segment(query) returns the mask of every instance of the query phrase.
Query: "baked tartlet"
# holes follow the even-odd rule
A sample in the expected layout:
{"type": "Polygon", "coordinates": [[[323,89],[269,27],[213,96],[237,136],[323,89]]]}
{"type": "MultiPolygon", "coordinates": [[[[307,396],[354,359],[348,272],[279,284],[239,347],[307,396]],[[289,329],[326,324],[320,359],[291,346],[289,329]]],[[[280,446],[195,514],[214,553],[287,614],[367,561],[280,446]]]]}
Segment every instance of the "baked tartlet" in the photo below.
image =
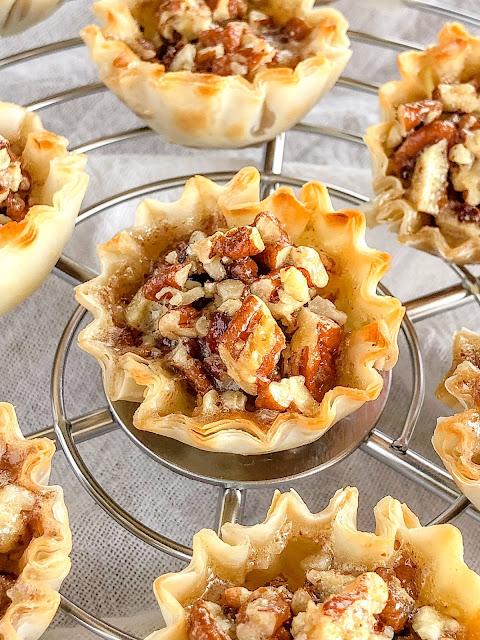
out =
{"type": "Polygon", "coordinates": [[[86,156],[67,152],[68,140],[43,129],[39,116],[15,104],[0,102],[0,274],[0,315],[12,309],[34,292],[49,274],[70,237],[88,184],[88,177],[84,170],[86,156]]]}
{"type": "Polygon", "coordinates": [[[0,637],[4,640],[35,640],[41,636],[53,618],[60,602],[58,589],[70,570],[71,535],[68,523],[68,518],[61,487],[48,486],[51,461],[55,448],[53,442],[47,439],[25,440],[18,425],[14,409],[9,403],[0,403],[0,624],[0,637]]]}
{"type": "Polygon", "coordinates": [[[446,260],[459,264],[476,263],[480,258],[480,37],[472,37],[460,24],[446,24],[439,34],[438,43],[421,52],[408,51],[399,55],[398,63],[402,79],[382,85],[379,94],[383,122],[368,129],[365,139],[371,154],[375,198],[372,212],[376,222],[387,223],[397,232],[399,241],[419,249],[442,256],[446,260]]]}
{"type": "Polygon", "coordinates": [[[165,575],[155,582],[154,589],[167,627],[148,636],[148,640],[361,640],[404,638],[421,640],[478,639],[480,631],[480,577],[463,563],[463,546],[461,532],[450,524],[423,527],[407,506],[388,496],[375,506],[376,532],[357,531],[358,492],[354,487],[337,492],[324,511],[313,515],[294,491],[283,494],[276,492],[266,520],[254,526],[224,524],[221,539],[211,530],[202,530],[194,536],[192,562],[182,572],[165,575]]]}
{"type": "Polygon", "coordinates": [[[27,2],[24,0],[0,0],[0,36],[7,36],[19,33],[39,22],[45,19],[59,7],[63,0],[30,0],[27,2]]]}
{"type": "Polygon", "coordinates": [[[434,448],[458,486],[467,498],[480,509],[480,335],[464,328],[454,334],[453,349],[453,364],[436,391],[437,397],[458,413],[450,417],[439,418],[432,441],[434,448]]]}
{"type": "Polygon", "coordinates": [[[376,295],[376,285],[389,267],[390,256],[365,246],[365,220],[362,212],[351,210],[333,211],[326,187],[313,181],[304,185],[297,200],[291,188],[281,187],[263,201],[259,201],[260,176],[256,168],[244,168],[224,187],[200,176],[189,179],[178,202],[164,203],[149,199],[139,205],[133,227],[121,232],[99,248],[101,275],[77,288],[77,300],[94,314],[94,321],[80,333],[79,346],[95,356],[102,366],[106,393],[111,399],[141,402],[133,421],[137,428],[172,437],[206,450],[253,454],[292,448],[315,440],[336,422],[379,394],[384,381],[378,371],[390,369],[398,358],[397,335],[404,310],[398,299],[376,295]]]}
{"type": "Polygon", "coordinates": [[[93,4],[93,11],[102,24],[102,29],[92,24],[81,33],[99,70],[100,78],[119,98],[154,130],[166,136],[170,142],[196,147],[241,147],[270,139],[295,125],[335,83],[350,57],[347,23],[341,14],[330,8],[312,8],[315,0],[264,0],[257,2],[242,0],[102,0],[93,4]]]}

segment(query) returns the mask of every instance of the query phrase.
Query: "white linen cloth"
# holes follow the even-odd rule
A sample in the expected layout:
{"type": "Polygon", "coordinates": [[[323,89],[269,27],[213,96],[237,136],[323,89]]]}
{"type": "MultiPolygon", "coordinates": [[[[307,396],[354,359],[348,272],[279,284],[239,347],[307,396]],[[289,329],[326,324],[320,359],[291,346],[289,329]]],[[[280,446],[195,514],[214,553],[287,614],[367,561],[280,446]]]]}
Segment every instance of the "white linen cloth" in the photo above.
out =
{"type": "MultiPolygon", "coordinates": [[[[152,591],[153,580],[163,572],[180,569],[183,564],[137,540],[108,517],[79,484],[61,452],[54,457],[52,481],[63,484],[74,537],[73,568],[61,591],[84,608],[141,637],[163,625],[152,591]]],[[[95,477],[120,504],[151,527],[188,545],[198,529],[214,525],[218,490],[205,484],[188,480],[161,467],[136,448],[121,430],[81,445],[80,449],[95,477]]],[[[52,422],[49,391],[51,367],[58,340],[76,304],[71,286],[51,274],[41,288],[26,302],[0,321],[2,399],[14,403],[24,433],[44,428],[52,422]]],[[[252,148],[241,151],[199,151],[166,144],[157,134],[90,152],[87,170],[92,178],[84,206],[129,188],[163,178],[217,170],[234,170],[251,163],[261,166],[261,149],[252,148]]],[[[407,503],[426,523],[448,504],[358,450],[339,465],[320,475],[293,484],[313,511],[322,509],[337,488],[356,484],[361,492],[359,527],[373,527],[372,506],[387,493],[407,503]]],[[[287,136],[285,174],[308,179],[319,179],[371,194],[368,152],[357,145],[328,138],[290,132],[287,136]]],[[[449,413],[433,396],[434,389],[450,365],[452,332],[462,326],[479,330],[480,309],[473,304],[416,324],[425,362],[427,386],[426,400],[411,446],[440,464],[429,442],[438,416],[449,413]]],[[[1,70],[2,99],[25,104],[63,90],[97,81],[96,70],[89,60],[85,46],[1,70]]],[[[71,146],[143,124],[108,91],[42,110],[43,125],[69,138],[71,146]]],[[[406,8],[397,3],[343,0],[335,4],[349,20],[352,29],[424,44],[434,41],[443,21],[439,16],[406,8]]],[[[456,282],[455,274],[438,259],[399,245],[385,227],[367,232],[370,245],[391,252],[394,263],[384,283],[403,301],[456,282]]],[[[76,36],[81,27],[91,22],[88,0],[68,0],[51,18],[22,34],[0,40],[0,58],[36,46],[76,36]]],[[[360,134],[377,119],[376,97],[337,87],[305,119],[360,134]]],[[[67,371],[67,408],[71,417],[105,406],[98,364],[89,356],[73,346],[67,371]]],[[[97,269],[95,245],[110,238],[114,232],[132,223],[135,201],[109,210],[76,230],[64,253],[97,269]]],[[[411,368],[407,348],[402,337],[400,361],[394,371],[390,396],[379,427],[392,435],[400,431],[411,395],[411,368]]],[[[378,84],[397,76],[394,52],[353,42],[354,55],[344,74],[378,84]]],[[[456,522],[464,534],[467,562],[480,571],[480,522],[464,514],[456,522]]],[[[254,523],[263,519],[271,499],[273,486],[248,492],[244,523],[254,523]]],[[[45,639],[90,639],[95,637],[59,612],[45,639]]],[[[478,10],[478,0],[456,0],[455,9],[478,10]]],[[[173,198],[174,192],[161,196],[173,198]]]]}

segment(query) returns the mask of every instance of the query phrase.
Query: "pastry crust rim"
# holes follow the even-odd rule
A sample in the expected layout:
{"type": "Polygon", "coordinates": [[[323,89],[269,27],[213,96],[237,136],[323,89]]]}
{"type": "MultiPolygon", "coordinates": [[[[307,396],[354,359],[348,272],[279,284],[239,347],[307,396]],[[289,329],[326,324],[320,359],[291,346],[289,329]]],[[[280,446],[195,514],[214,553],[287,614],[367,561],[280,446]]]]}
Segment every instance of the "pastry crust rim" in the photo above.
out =
{"type": "Polygon", "coordinates": [[[386,82],[379,90],[380,111],[385,121],[368,128],[364,140],[370,152],[373,177],[373,189],[376,195],[369,206],[372,221],[376,223],[388,224],[392,232],[397,233],[399,242],[441,257],[450,262],[462,265],[480,261],[480,229],[477,236],[473,238],[458,222],[459,235],[455,236],[440,228],[422,224],[416,217],[418,213],[410,201],[403,197],[405,191],[400,180],[396,177],[387,173],[389,157],[386,153],[384,143],[394,120],[396,105],[403,104],[429,96],[425,87],[419,79],[419,72],[425,59],[430,61],[431,76],[444,70],[448,63],[470,46],[475,47],[478,69],[480,73],[480,36],[472,36],[460,23],[447,23],[439,33],[439,44],[432,45],[423,51],[405,51],[397,57],[402,80],[386,82]],[[432,50],[436,53],[432,57],[432,50]]]}
{"type": "Polygon", "coordinates": [[[430,572],[417,600],[425,604],[440,605],[443,613],[463,617],[459,621],[467,627],[467,640],[475,640],[480,630],[480,576],[469,569],[463,561],[463,543],[460,531],[450,524],[423,527],[417,518],[406,505],[390,497],[383,498],[374,508],[376,527],[375,533],[358,531],[356,525],[358,502],[358,489],[350,487],[336,492],[325,510],[313,514],[294,490],[283,494],[276,490],[265,521],[252,527],[228,523],[222,527],[222,540],[212,530],[204,529],[194,536],[192,561],[184,570],[159,577],[154,584],[154,591],[167,626],[149,635],[147,640],[187,640],[187,613],[185,607],[204,594],[212,575],[232,578],[233,585],[239,586],[247,573],[257,566],[264,568],[301,529],[302,536],[315,540],[330,541],[334,557],[363,570],[372,570],[378,566],[388,566],[388,555],[393,556],[395,542],[398,538],[411,550],[417,560],[422,559],[430,572]],[[458,610],[462,602],[464,587],[472,590],[463,614],[458,610]],[[431,548],[441,551],[440,562],[436,563],[437,555],[431,548]],[[447,573],[455,577],[454,586],[447,573]],[[433,597],[435,601],[428,601],[427,596],[433,597]]]}
{"type": "MultiPolygon", "coordinates": [[[[363,384],[362,388],[345,387],[341,382],[324,396],[317,416],[312,418],[293,412],[282,412],[268,430],[262,429],[245,412],[238,421],[189,417],[178,411],[162,417],[155,411],[169,378],[138,355],[127,353],[120,356],[102,342],[102,332],[114,324],[104,294],[108,287],[108,282],[117,265],[123,271],[139,260],[141,250],[132,238],[132,232],[150,226],[169,220],[178,227],[180,218],[190,226],[194,224],[188,210],[194,203],[207,199],[230,217],[227,224],[248,224],[263,207],[259,199],[260,173],[250,166],[242,170],[223,188],[203,176],[195,176],[187,182],[180,200],[167,204],[152,200],[143,201],[138,208],[134,226],[119,233],[98,249],[102,273],[90,282],[77,286],[76,300],[93,313],[94,319],[79,335],[79,346],[97,359],[101,365],[106,393],[113,400],[129,400],[141,403],[134,419],[134,425],[139,429],[170,436],[204,450],[245,454],[259,454],[293,448],[317,439],[336,422],[360,407],[363,403],[377,398],[383,386],[383,380],[378,370],[391,370],[398,358],[397,335],[405,309],[396,298],[376,295],[376,285],[390,266],[390,255],[365,246],[365,218],[361,212],[354,210],[333,211],[327,189],[320,183],[310,182],[303,186],[298,201],[292,189],[285,187],[278,189],[265,206],[282,219],[282,209],[290,211],[297,229],[293,242],[313,246],[306,236],[319,237],[321,231],[328,229],[332,246],[343,255],[355,254],[355,268],[350,257],[347,266],[358,272],[357,287],[351,286],[353,301],[359,299],[358,320],[346,342],[344,369],[349,364],[363,384]],[[293,202],[297,210],[292,211],[293,202]]],[[[330,251],[324,234],[318,244],[330,255],[335,251],[330,251]]]]}
{"type": "Polygon", "coordinates": [[[29,168],[35,182],[35,168],[40,177],[42,193],[48,197],[52,204],[33,204],[22,222],[12,221],[0,226],[0,268],[2,275],[0,282],[0,315],[13,309],[35,291],[50,273],[71,235],[89,180],[85,172],[86,156],[67,151],[68,140],[44,129],[38,116],[15,104],[0,102],[0,126],[3,130],[1,119],[3,113],[6,121],[15,119],[15,129],[21,138],[21,146],[33,149],[34,166],[29,168]]]}
{"type": "Polygon", "coordinates": [[[89,50],[91,59],[97,65],[101,81],[154,130],[166,136],[170,142],[201,148],[238,148],[268,140],[295,125],[335,83],[351,56],[347,31],[348,24],[339,12],[330,8],[312,9],[313,0],[297,2],[300,15],[308,22],[309,16],[325,14],[334,25],[336,33],[335,45],[326,44],[323,51],[301,61],[294,70],[285,67],[261,70],[251,82],[239,75],[223,76],[184,71],[166,72],[162,63],[142,61],[122,39],[109,39],[109,32],[125,33],[132,20],[136,23],[125,0],[103,0],[93,5],[93,11],[103,23],[102,27],[90,25],[81,30],[81,35],[89,50]],[[294,106],[286,98],[293,90],[297,94],[294,106]]]}
{"type": "Polygon", "coordinates": [[[0,422],[1,436],[12,446],[18,446],[27,451],[21,474],[22,481],[34,490],[41,492],[47,490],[48,495],[41,508],[42,523],[46,533],[32,540],[26,550],[22,560],[23,568],[14,586],[10,591],[12,600],[0,622],[0,630],[5,636],[5,640],[21,640],[26,637],[22,631],[22,626],[29,638],[38,637],[45,631],[56,613],[60,602],[59,587],[70,570],[71,562],[69,556],[72,546],[72,542],[68,516],[61,487],[48,485],[51,462],[55,449],[54,443],[46,438],[26,440],[19,427],[14,408],[10,403],[0,402],[0,422]],[[31,632],[35,628],[35,637],[31,632]]]}

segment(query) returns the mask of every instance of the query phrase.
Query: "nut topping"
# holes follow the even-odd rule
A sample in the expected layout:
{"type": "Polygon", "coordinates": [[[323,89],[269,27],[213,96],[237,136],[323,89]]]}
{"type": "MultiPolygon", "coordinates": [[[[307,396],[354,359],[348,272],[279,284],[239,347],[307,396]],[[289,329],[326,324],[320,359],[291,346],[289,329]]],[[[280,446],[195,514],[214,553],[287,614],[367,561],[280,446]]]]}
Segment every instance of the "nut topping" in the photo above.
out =
{"type": "Polygon", "coordinates": [[[246,392],[253,395],[257,394],[257,387],[258,383],[268,382],[282,351],[286,347],[285,337],[266,306],[257,296],[251,295],[244,300],[240,309],[232,319],[218,346],[219,355],[225,364],[229,374],[240,386],[246,392]]]}
{"type": "Polygon", "coordinates": [[[293,246],[279,221],[265,210],[256,217],[253,224],[218,230],[208,236],[202,231],[194,231],[188,239],[183,239],[156,260],[142,287],[126,302],[122,326],[112,338],[121,353],[131,351],[148,359],[161,359],[167,370],[181,375],[195,399],[194,414],[247,410],[258,415],[259,422],[273,420],[275,412],[289,411],[311,416],[317,415],[324,394],[336,384],[335,360],[342,333],[339,323],[344,324],[346,317],[332,302],[319,296],[318,291],[328,283],[328,275],[324,264],[331,265],[328,257],[307,246],[293,246]],[[268,265],[278,246],[284,252],[281,267],[270,270],[268,265]],[[124,339],[120,345],[120,335],[136,335],[131,347],[124,339]]]}

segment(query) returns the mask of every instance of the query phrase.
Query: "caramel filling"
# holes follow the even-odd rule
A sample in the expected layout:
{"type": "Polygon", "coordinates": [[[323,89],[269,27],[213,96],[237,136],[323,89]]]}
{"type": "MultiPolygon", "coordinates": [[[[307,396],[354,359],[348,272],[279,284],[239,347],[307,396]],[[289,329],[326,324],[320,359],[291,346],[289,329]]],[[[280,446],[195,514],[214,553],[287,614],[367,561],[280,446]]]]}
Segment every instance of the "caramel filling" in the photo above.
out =
{"type": "Polygon", "coordinates": [[[163,63],[167,71],[187,71],[213,74],[222,76],[239,75],[251,79],[260,68],[275,67],[285,67],[294,68],[304,58],[312,55],[310,39],[313,29],[301,18],[293,17],[284,24],[279,24],[271,17],[253,8],[253,3],[242,0],[162,0],[156,6],[154,13],[154,26],[142,26],[142,18],[138,19],[145,38],[139,38],[129,44],[143,60],[163,63]]]}

